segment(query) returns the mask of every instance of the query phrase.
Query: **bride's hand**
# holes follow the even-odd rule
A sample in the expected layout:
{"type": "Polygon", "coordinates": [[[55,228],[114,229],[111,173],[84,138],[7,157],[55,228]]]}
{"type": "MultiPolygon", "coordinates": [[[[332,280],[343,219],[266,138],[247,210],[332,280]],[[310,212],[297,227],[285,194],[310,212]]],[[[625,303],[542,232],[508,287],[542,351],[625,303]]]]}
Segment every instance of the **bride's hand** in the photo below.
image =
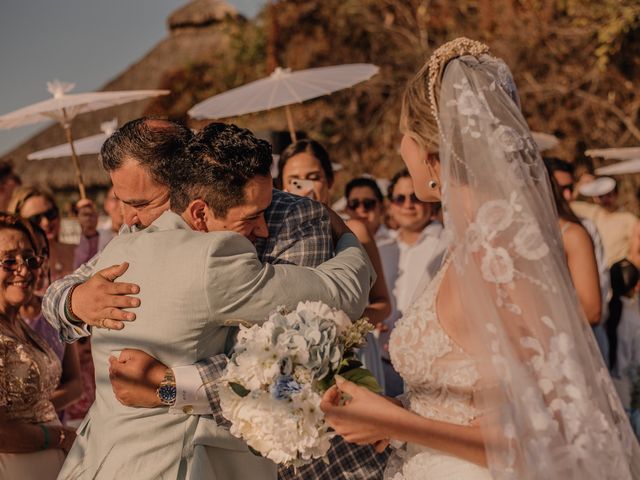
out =
{"type": "Polygon", "coordinates": [[[356,385],[337,376],[335,385],[325,392],[320,407],[325,414],[325,419],[330,426],[347,441],[361,445],[374,444],[377,451],[383,451],[388,444],[390,436],[386,426],[388,422],[382,421],[394,409],[400,408],[397,403],[383,396],[376,394],[365,388],[356,385]],[[342,397],[348,398],[341,404],[342,397]]]}

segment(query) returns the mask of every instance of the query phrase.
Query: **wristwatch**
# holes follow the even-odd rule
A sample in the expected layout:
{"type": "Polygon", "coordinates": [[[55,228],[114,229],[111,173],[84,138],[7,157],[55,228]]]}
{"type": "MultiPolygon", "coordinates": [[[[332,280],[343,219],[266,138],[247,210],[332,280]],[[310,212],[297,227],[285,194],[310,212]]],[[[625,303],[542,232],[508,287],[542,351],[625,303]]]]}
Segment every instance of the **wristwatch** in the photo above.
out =
{"type": "Polygon", "coordinates": [[[168,406],[172,406],[175,404],[177,393],[175,378],[173,371],[168,367],[159,387],[156,392],[158,398],[162,404],[168,406]]]}

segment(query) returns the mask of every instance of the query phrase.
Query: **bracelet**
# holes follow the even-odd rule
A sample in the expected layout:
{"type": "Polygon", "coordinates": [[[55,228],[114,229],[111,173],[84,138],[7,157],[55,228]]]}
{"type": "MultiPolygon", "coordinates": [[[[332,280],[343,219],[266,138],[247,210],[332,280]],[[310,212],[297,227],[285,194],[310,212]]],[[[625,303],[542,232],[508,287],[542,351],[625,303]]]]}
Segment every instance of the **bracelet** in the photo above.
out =
{"type": "Polygon", "coordinates": [[[65,300],[64,306],[64,310],[67,317],[72,323],[76,324],[81,325],[85,323],[78,317],[74,313],[72,309],[71,303],[72,295],[75,290],[80,284],[79,282],[71,287],[67,296],[65,300]]]}
{"type": "Polygon", "coordinates": [[[42,424],[38,424],[38,425],[42,430],[44,435],[44,439],[43,444],[41,448],[41,450],[46,450],[49,446],[50,437],[49,430],[47,427],[42,424]]]}

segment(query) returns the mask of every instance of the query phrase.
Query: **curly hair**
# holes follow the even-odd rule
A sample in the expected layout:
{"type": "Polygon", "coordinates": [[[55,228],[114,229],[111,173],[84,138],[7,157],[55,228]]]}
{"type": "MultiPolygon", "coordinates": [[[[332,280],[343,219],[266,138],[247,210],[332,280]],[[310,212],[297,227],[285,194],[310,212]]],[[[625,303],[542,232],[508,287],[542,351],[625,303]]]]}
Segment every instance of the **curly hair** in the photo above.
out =
{"type": "Polygon", "coordinates": [[[269,176],[272,161],[271,146],[267,141],[259,139],[250,131],[232,124],[212,123],[194,136],[187,149],[187,160],[174,168],[170,182],[170,201],[172,210],[179,213],[183,212],[191,201],[199,198],[205,201],[217,217],[225,218],[229,209],[243,204],[245,200],[244,190],[247,183],[256,176],[269,176]]]}

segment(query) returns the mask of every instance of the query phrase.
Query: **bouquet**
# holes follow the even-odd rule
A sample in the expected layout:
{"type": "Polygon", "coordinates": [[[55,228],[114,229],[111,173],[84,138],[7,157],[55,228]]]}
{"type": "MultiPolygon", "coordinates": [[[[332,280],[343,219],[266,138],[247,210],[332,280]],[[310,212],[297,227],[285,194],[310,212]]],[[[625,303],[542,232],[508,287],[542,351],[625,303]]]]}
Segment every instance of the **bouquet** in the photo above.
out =
{"type": "Polygon", "coordinates": [[[237,437],[243,438],[254,452],[276,462],[296,467],[325,456],[334,434],[324,422],[324,415],[319,407],[322,395],[334,382],[335,374],[379,393],[380,388],[372,374],[357,361],[354,350],[365,343],[365,337],[373,328],[365,318],[352,322],[344,312],[332,308],[321,302],[300,302],[295,311],[289,312],[281,308],[271,315],[264,324],[240,328],[234,352],[218,386],[222,413],[231,423],[230,432],[237,437]]]}

